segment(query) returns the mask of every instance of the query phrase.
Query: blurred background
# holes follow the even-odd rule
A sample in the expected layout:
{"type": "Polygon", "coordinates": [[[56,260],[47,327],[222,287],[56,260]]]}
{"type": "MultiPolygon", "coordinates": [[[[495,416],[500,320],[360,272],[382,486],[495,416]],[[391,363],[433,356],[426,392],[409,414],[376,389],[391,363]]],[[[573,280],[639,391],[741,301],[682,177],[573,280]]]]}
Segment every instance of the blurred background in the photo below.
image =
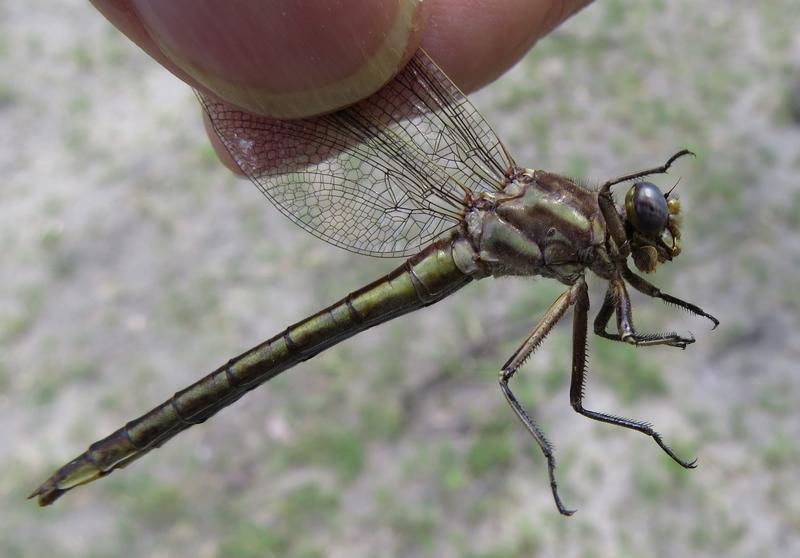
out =
{"type": "MultiPolygon", "coordinates": [[[[719,328],[634,293],[636,322],[641,331],[692,331],[698,342],[684,351],[630,348],[592,337],[587,407],[651,421],[682,456],[699,456],[698,469],[684,472],[643,435],[582,418],[569,407],[570,319],[563,321],[513,384],[556,446],[562,497],[579,512],[567,520],[554,510],[542,454],[507,406],[497,386],[497,371],[561,289],[554,281],[511,279],[476,282],[442,303],[367,332],[280,376],[207,423],[192,429],[122,472],[69,494],[49,509],[24,499],[51,471],[102,437],[233,356],[398,265],[337,250],[290,224],[248,182],[235,179],[218,164],[202,131],[199,109],[190,90],[131,44],[84,1],[0,3],[0,555],[301,557],[422,556],[485,558],[525,557],[800,556],[800,372],[800,280],[800,13],[795,2],[605,0],[587,8],[543,41],[511,72],[472,97],[519,163],[596,181],[661,163],[680,147],[696,150],[698,159],[682,160],[662,186],[681,176],[684,254],[652,279],[666,291],[698,304],[722,320],[719,328]]],[[[603,285],[591,283],[594,310],[600,306],[603,285]]]]}

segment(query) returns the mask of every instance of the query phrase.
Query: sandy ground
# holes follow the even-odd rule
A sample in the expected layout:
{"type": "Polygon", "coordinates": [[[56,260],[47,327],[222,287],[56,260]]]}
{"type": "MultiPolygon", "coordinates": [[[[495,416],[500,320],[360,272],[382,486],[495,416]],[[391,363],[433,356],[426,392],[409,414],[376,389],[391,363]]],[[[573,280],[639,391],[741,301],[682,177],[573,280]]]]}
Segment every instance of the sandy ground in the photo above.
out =
{"type": "MultiPolygon", "coordinates": [[[[24,498],[54,467],[229,358],[397,265],[340,251],[299,230],[267,204],[253,186],[225,174],[206,144],[192,92],[123,39],[84,1],[0,3],[0,454],[0,556],[364,556],[509,557],[800,556],[800,382],[797,332],[800,325],[800,127],[790,112],[800,73],[800,11],[792,0],[642,2],[634,0],[598,2],[538,45],[519,66],[473,98],[520,163],[596,180],[659,163],[681,146],[699,154],[676,167],[685,214],[683,255],[654,278],[664,289],[697,303],[723,320],[717,331],[683,313],[636,295],[633,300],[640,329],[692,331],[699,341],[685,351],[630,348],[592,338],[588,406],[652,421],[681,454],[700,457],[697,470],[683,472],[646,437],[579,417],[568,406],[569,320],[559,327],[514,384],[556,446],[563,497],[580,511],[570,520],[556,515],[538,450],[507,407],[496,385],[496,371],[559,290],[544,280],[488,280],[470,286],[441,304],[370,331],[291,371],[123,472],[70,494],[52,508],[40,509],[24,498]]],[[[603,291],[594,281],[591,294],[596,309],[603,291]]]]}

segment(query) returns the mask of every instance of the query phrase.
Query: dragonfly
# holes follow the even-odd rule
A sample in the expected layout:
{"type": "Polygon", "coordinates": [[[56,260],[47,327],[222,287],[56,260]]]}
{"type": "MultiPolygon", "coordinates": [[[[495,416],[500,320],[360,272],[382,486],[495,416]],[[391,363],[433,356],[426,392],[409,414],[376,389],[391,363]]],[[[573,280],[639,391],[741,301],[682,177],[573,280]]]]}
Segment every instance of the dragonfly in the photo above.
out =
{"type": "Polygon", "coordinates": [[[681,467],[694,468],[697,462],[679,458],[649,423],[584,408],[589,301],[586,276],[589,271],[608,283],[605,296],[592,326],[595,335],[637,347],[661,345],[684,349],[696,339],[674,333],[641,334],[634,326],[628,287],[712,321],[714,329],[720,322],[696,305],[665,293],[629,267],[629,259],[640,272],[649,273],[681,253],[681,203],[671,191],[664,193],[646,177],[666,173],[677,159],[692,154],[688,149],[677,152],[662,165],[611,179],[597,187],[543,170],[520,167],[473,105],[424,51],[420,49],[394,79],[369,98],[335,113],[301,120],[281,121],[245,113],[197,92],[219,138],[241,169],[277,209],[306,231],[334,245],[363,255],[407,259],[391,272],[241,354],[101,440],[55,472],[29,496],[45,507],[68,491],[105,476],[132,463],[186,429],[200,423],[280,373],[369,328],[439,301],[473,281],[494,276],[545,277],[558,281],[566,287],[499,371],[499,387],[511,408],[539,446],[547,463],[550,489],[559,513],[572,515],[559,496],[553,448],[540,427],[511,390],[511,379],[570,308],[573,315],[570,403],[577,414],[646,434],[681,467]],[[614,201],[612,186],[632,182],[621,205],[614,201]],[[608,330],[613,316],[616,327],[608,330]]]}

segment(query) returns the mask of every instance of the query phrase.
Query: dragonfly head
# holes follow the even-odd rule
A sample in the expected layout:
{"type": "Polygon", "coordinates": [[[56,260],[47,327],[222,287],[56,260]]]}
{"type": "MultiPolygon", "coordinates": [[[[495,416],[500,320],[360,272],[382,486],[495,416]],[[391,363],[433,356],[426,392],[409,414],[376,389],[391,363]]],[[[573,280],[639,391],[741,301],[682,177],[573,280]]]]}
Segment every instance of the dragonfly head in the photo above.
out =
{"type": "Polygon", "coordinates": [[[639,270],[648,273],[653,271],[661,263],[671,260],[681,252],[680,243],[680,200],[672,195],[672,190],[664,194],[655,184],[648,182],[637,182],[629,190],[626,196],[624,221],[634,263],[639,270]]]}

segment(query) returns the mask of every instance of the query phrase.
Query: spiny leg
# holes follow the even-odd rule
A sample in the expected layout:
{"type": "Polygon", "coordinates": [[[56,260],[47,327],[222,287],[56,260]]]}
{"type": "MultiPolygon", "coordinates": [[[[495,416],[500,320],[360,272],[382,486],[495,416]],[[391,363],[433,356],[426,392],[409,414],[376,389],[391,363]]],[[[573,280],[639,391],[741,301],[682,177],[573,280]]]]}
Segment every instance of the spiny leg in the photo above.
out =
{"type": "Polygon", "coordinates": [[[615,308],[614,303],[614,295],[610,284],[606,291],[603,303],[594,321],[593,328],[596,335],[616,341],[622,341],[621,336],[612,334],[606,331],[606,327],[612,316],[615,308]]]}
{"type": "MultiPolygon", "coordinates": [[[[552,492],[556,505],[560,513],[568,516],[573,514],[575,510],[565,508],[559,496],[554,473],[555,467],[555,461],[552,446],[534,420],[523,408],[507,384],[522,364],[542,342],[546,336],[574,302],[579,289],[576,284],[566,291],[550,306],[541,320],[532,330],[524,342],[503,366],[500,375],[500,386],[505,397],[511,407],[539,445],[547,461],[549,478],[552,492]]],[[[585,286],[585,282],[581,278],[580,283],[585,286]]]]}
{"type": "Polygon", "coordinates": [[[586,369],[586,353],[589,303],[588,290],[584,283],[578,294],[574,309],[573,328],[573,351],[572,372],[570,390],[570,403],[576,412],[591,419],[638,431],[652,437],[655,441],[672,459],[685,468],[695,468],[696,460],[689,462],[682,460],[664,443],[660,435],[648,423],[585,409],[582,404],[585,391],[586,369]]]}
{"type": "Polygon", "coordinates": [[[669,304],[672,304],[684,309],[695,315],[704,317],[712,321],[714,330],[719,324],[719,320],[713,316],[707,313],[699,307],[693,304],[684,301],[668,294],[664,293],[657,287],[635,273],[624,265],[621,270],[625,280],[638,291],[646,295],[654,298],[658,298],[669,304]]]}
{"type": "Polygon", "coordinates": [[[643,346],[666,345],[683,349],[695,341],[693,337],[684,338],[674,332],[653,334],[641,334],[636,332],[633,323],[631,306],[629,297],[622,278],[616,277],[610,281],[603,304],[594,322],[594,331],[597,335],[610,340],[623,342],[637,346],[643,346]],[[615,309],[616,310],[618,334],[606,332],[606,327],[615,309]]]}

